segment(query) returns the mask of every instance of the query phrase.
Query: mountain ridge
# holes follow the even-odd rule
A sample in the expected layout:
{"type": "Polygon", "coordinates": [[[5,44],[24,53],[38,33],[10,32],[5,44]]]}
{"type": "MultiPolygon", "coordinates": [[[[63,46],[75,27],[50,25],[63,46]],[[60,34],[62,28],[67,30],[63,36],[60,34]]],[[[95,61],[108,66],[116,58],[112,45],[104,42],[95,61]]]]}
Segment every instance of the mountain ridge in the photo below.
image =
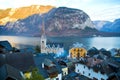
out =
{"type": "Polygon", "coordinates": [[[0,35],[12,35],[29,36],[40,36],[41,34],[42,27],[43,23],[42,21],[44,21],[44,25],[45,31],[47,36],[52,36],[52,37],[56,36],[60,37],[65,36],[73,36],[88,37],[105,36],[105,37],[110,36],[120,36],[120,34],[116,33],[111,33],[100,31],[96,29],[95,28],[93,24],[93,23],[88,15],[84,11],[77,9],[64,7],[61,7],[57,8],[53,8],[48,12],[41,15],[42,14],[35,14],[28,17],[24,19],[20,19],[14,22],[8,22],[7,24],[0,27],[0,35]]]}
{"type": "Polygon", "coordinates": [[[23,7],[17,8],[8,8],[4,10],[2,8],[0,11],[0,25],[4,25],[8,22],[13,22],[19,20],[17,19],[22,19],[27,18],[27,17],[32,15],[35,14],[41,14],[45,13],[54,8],[56,7],[48,5],[47,6],[39,5],[32,5],[30,6],[23,7]]]}
{"type": "Polygon", "coordinates": [[[83,33],[82,29],[83,30],[87,28],[85,27],[90,27],[89,31],[90,30],[94,29],[93,24],[89,16],[83,11],[78,9],[63,7],[58,7],[60,8],[55,8],[51,9],[48,13],[45,13],[41,15],[42,14],[35,14],[24,19],[20,19],[15,22],[9,22],[3,27],[5,27],[3,31],[2,30],[1,34],[23,35],[22,34],[28,35],[26,34],[31,35],[39,35],[42,27],[42,22],[44,18],[44,24],[45,22],[44,27],[45,25],[46,34],[50,36],[70,36],[72,35],[77,36],[81,33],[83,33]]]}
{"type": "Polygon", "coordinates": [[[96,29],[100,31],[107,32],[111,32],[120,33],[120,18],[117,18],[119,19],[115,19],[113,22],[107,21],[100,21],[102,20],[97,21],[93,21],[94,24],[96,29]]]}

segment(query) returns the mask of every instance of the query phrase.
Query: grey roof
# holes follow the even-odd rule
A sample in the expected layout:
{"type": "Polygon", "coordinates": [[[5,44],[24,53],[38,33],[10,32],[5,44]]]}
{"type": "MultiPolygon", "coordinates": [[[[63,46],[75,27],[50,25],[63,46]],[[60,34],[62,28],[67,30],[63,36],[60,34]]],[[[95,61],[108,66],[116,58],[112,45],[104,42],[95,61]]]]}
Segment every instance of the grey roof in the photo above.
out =
{"type": "Polygon", "coordinates": [[[34,57],[35,63],[39,69],[40,74],[43,75],[44,78],[48,78],[49,76],[47,70],[46,70],[42,68],[42,64],[46,58],[47,59],[48,59],[52,61],[56,66],[55,66],[58,71],[58,73],[61,73],[62,72],[61,68],[54,58],[53,59],[54,56],[50,54],[41,54],[39,55],[34,57]]]}
{"type": "Polygon", "coordinates": [[[47,47],[54,47],[58,48],[56,47],[63,48],[64,44],[63,46],[63,43],[47,43],[47,47]]]}
{"type": "Polygon", "coordinates": [[[6,64],[1,67],[0,68],[0,80],[4,80],[9,77],[19,80],[22,80],[22,77],[19,70],[7,64],[6,64]]]}
{"type": "Polygon", "coordinates": [[[0,54],[0,66],[5,65],[3,64],[8,64],[24,72],[24,71],[28,71],[30,69],[28,68],[35,67],[33,56],[33,54],[29,53],[23,53],[25,54],[20,53],[16,53],[12,54],[14,53],[10,54],[6,53],[7,54],[0,54]]]}
{"type": "Polygon", "coordinates": [[[12,47],[10,43],[7,41],[0,41],[0,46],[4,47],[6,50],[11,51],[12,51],[12,47]]]}
{"type": "Polygon", "coordinates": [[[45,65],[50,67],[55,66],[52,62],[52,61],[48,59],[44,59],[44,63],[45,65]]]}

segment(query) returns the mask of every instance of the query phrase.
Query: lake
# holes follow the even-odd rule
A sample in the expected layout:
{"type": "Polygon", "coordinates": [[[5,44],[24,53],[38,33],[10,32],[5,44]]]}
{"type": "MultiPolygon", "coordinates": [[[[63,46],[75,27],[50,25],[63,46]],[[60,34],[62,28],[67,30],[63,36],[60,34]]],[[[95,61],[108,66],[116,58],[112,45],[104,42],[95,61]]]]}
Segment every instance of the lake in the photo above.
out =
{"type": "MultiPolygon", "coordinates": [[[[116,48],[120,48],[120,37],[90,37],[86,38],[76,37],[48,37],[47,40],[49,42],[56,42],[63,43],[66,50],[67,48],[67,50],[71,47],[72,47],[73,44],[77,42],[81,43],[84,47],[88,49],[92,47],[96,47],[98,49],[104,48],[107,49],[116,48]]],[[[15,47],[16,47],[20,49],[21,48],[33,47],[37,45],[40,45],[40,37],[31,37],[15,36],[0,36],[0,41],[4,40],[8,40],[14,48],[15,47]]]]}

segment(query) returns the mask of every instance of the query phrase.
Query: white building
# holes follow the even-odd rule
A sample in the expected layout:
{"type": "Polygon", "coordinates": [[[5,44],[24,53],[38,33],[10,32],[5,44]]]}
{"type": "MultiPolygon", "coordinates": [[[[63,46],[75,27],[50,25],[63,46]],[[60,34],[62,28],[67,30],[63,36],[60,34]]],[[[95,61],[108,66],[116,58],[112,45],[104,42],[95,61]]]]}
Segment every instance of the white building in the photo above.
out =
{"type": "Polygon", "coordinates": [[[75,66],[75,71],[76,73],[80,73],[80,74],[85,76],[91,79],[100,80],[107,80],[108,78],[109,77],[105,74],[102,74],[100,71],[96,72],[91,68],[90,68],[83,64],[77,63],[75,66]]]}
{"type": "Polygon", "coordinates": [[[64,51],[63,44],[59,43],[47,43],[47,39],[44,34],[43,36],[42,34],[41,39],[41,43],[40,41],[41,45],[41,53],[63,53],[64,51]]]}
{"type": "Polygon", "coordinates": [[[63,53],[64,51],[63,44],[59,43],[47,43],[47,38],[46,38],[44,26],[42,26],[42,34],[40,42],[41,49],[41,53],[63,53]]]}
{"type": "Polygon", "coordinates": [[[105,62],[103,62],[98,59],[94,59],[90,58],[92,59],[87,59],[90,61],[84,61],[86,62],[82,61],[80,62],[75,64],[75,72],[85,76],[93,80],[105,80],[109,79],[109,77],[114,75],[113,70],[107,65],[103,63],[105,62]]]}

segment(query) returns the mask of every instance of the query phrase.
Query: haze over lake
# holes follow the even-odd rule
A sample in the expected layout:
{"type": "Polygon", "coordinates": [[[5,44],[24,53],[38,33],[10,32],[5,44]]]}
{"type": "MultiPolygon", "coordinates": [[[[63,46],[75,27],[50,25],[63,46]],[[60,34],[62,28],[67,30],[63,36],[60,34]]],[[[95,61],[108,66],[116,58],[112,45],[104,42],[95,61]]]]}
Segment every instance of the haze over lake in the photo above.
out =
{"type": "MultiPolygon", "coordinates": [[[[92,47],[96,47],[98,49],[104,48],[107,49],[116,48],[120,48],[120,44],[119,40],[120,42],[120,37],[88,37],[90,38],[83,37],[85,38],[77,37],[48,37],[47,40],[49,42],[54,42],[63,43],[65,48],[65,49],[69,49],[74,43],[78,42],[82,44],[83,44],[84,47],[88,49],[92,47]]],[[[40,37],[31,37],[15,36],[0,36],[0,41],[4,40],[8,40],[12,45],[13,47],[22,48],[33,47],[37,45],[40,45],[40,37]]]]}

